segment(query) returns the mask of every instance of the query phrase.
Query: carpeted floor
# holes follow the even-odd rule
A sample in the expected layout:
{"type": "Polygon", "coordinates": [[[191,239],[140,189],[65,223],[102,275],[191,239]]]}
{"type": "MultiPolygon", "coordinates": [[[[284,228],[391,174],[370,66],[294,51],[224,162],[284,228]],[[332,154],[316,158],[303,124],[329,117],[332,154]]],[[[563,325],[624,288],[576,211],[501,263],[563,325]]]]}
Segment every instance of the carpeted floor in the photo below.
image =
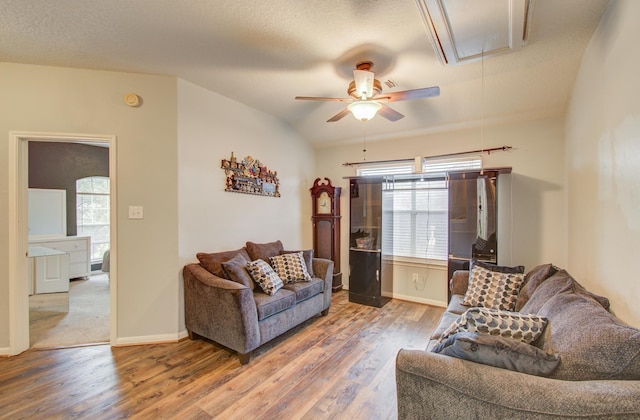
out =
{"type": "Polygon", "coordinates": [[[30,296],[30,348],[50,348],[109,342],[109,310],[110,306],[108,278],[106,274],[92,275],[86,280],[74,280],[70,282],[70,293],[58,293],[34,295],[30,296]]]}

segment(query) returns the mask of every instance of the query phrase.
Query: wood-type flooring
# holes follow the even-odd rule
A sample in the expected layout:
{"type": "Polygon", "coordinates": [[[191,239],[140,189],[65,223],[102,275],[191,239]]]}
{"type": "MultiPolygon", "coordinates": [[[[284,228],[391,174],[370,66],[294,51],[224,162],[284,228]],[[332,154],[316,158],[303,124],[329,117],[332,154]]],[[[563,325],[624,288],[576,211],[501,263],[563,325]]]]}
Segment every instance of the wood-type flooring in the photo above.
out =
{"type": "Polygon", "coordinates": [[[88,418],[95,419],[138,418],[145,419],[391,419],[397,418],[395,383],[395,357],[400,348],[422,349],[426,347],[430,335],[444,309],[395,299],[380,309],[348,302],[347,291],[334,294],[329,316],[315,317],[254,351],[249,365],[240,365],[236,354],[212,342],[186,339],[176,343],[123,347],[104,345],[47,350],[30,350],[20,355],[0,359],[0,418],[15,419],[88,418]]]}

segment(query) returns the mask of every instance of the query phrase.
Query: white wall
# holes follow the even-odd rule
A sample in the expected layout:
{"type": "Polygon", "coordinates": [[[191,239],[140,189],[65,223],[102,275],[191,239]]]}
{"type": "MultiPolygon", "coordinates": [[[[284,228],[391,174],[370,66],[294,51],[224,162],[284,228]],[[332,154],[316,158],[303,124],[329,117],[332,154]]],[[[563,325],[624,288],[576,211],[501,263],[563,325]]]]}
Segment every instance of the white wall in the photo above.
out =
{"type": "Polygon", "coordinates": [[[622,319],[635,326],[640,326],[640,307],[637,303],[640,293],[640,282],[635,274],[635,264],[640,256],[640,83],[638,77],[640,73],[640,57],[638,53],[640,2],[633,0],[619,0],[612,3],[602,20],[585,52],[574,88],[567,118],[567,143],[566,162],[569,191],[568,198],[568,267],[571,274],[589,289],[610,298],[613,311],[622,319]]]}
{"type": "MultiPolygon", "coordinates": [[[[406,138],[368,142],[366,157],[367,161],[410,158],[417,156],[431,156],[493,147],[512,146],[514,150],[507,152],[498,152],[483,156],[484,167],[512,167],[513,173],[502,181],[507,187],[500,190],[512,194],[513,200],[507,200],[500,209],[502,221],[507,220],[506,228],[511,231],[499,247],[499,263],[506,265],[524,265],[528,270],[536,265],[551,262],[562,267],[566,262],[566,252],[564,208],[564,125],[562,117],[504,125],[485,127],[481,142],[479,129],[470,129],[406,138]]],[[[447,297],[447,272],[436,268],[398,266],[394,272],[393,294],[399,297],[422,302],[445,304],[447,297]],[[410,277],[413,272],[417,272],[422,283],[416,287],[410,277]]],[[[343,191],[348,191],[348,182],[342,177],[355,175],[356,168],[342,166],[344,162],[362,161],[362,143],[357,141],[350,144],[319,149],[317,155],[317,176],[329,177],[334,185],[343,187],[343,191]]],[[[349,208],[348,193],[344,193],[341,201],[342,226],[341,241],[343,281],[348,288],[348,262],[349,208]]]]}
{"type": "Polygon", "coordinates": [[[176,337],[178,332],[177,227],[177,171],[176,152],[177,114],[176,101],[177,91],[176,78],[122,73],[4,63],[0,63],[0,211],[0,348],[8,347],[9,329],[8,226],[16,221],[9,220],[8,199],[8,140],[10,131],[30,131],[105,134],[117,136],[117,162],[118,170],[117,203],[119,260],[118,265],[118,313],[111,315],[117,317],[119,339],[126,341],[143,340],[147,337],[176,337]],[[135,92],[143,98],[144,104],[137,109],[125,105],[123,99],[127,92],[135,92]],[[128,205],[144,205],[144,220],[128,220],[128,205]]]}
{"type": "MultiPolygon", "coordinates": [[[[312,248],[310,189],[315,178],[314,150],[287,125],[273,117],[183,80],[178,80],[178,109],[179,221],[179,267],[196,260],[196,252],[214,252],[241,248],[248,241],[261,243],[281,240],[287,249],[312,248]],[[225,173],[220,167],[222,159],[228,159],[232,151],[239,160],[247,156],[257,159],[279,175],[281,197],[277,198],[225,192],[225,173]]],[[[183,310],[181,310],[181,328],[184,328],[183,310]]]]}
{"type": "Polygon", "coordinates": [[[167,77],[4,63],[0,63],[0,133],[4,133],[0,155],[0,196],[0,348],[9,347],[9,329],[8,228],[10,224],[8,205],[8,132],[13,131],[31,131],[108,134],[117,136],[118,287],[118,342],[128,343],[177,338],[184,330],[181,268],[186,262],[195,261],[195,252],[224,250],[241,247],[247,241],[264,242],[281,239],[287,248],[311,248],[310,199],[309,190],[315,178],[313,150],[285,124],[263,113],[186,82],[167,77]],[[251,154],[279,173],[282,198],[270,198],[224,192],[224,173],[220,168],[221,159],[229,157],[232,150],[240,158],[251,154]],[[143,106],[131,109],[123,103],[124,94],[133,91],[143,98],[143,106]],[[129,205],[143,205],[144,220],[128,220],[129,205]]]}

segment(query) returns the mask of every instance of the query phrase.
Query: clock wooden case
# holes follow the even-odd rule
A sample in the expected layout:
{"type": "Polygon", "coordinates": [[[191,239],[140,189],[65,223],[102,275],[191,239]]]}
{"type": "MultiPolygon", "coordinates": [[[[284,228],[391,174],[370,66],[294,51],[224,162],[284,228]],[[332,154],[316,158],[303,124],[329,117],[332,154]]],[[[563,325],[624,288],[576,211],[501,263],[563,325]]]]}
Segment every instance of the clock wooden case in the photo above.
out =
{"type": "Polygon", "coordinates": [[[330,179],[325,177],[323,181],[317,177],[312,188],[310,188],[312,199],[313,248],[315,257],[334,260],[334,268],[332,289],[334,292],[342,289],[342,275],[340,267],[340,200],[341,188],[332,186],[330,179]]]}

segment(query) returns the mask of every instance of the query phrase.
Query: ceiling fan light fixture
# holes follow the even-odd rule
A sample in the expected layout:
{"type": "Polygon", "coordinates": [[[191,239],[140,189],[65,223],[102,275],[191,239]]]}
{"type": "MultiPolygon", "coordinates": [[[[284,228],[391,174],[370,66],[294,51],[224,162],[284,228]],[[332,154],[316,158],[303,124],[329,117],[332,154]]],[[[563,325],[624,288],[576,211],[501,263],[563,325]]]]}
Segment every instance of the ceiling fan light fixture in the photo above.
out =
{"type": "Polygon", "coordinates": [[[360,70],[356,69],[353,73],[354,73],[354,80],[357,91],[357,98],[364,100],[373,96],[374,73],[364,70],[360,70]]]}
{"type": "Polygon", "coordinates": [[[361,121],[366,121],[371,120],[382,106],[381,104],[375,101],[359,101],[349,104],[347,107],[352,114],[357,119],[361,121]]]}
{"type": "Polygon", "coordinates": [[[433,97],[439,96],[440,90],[438,86],[392,92],[382,95],[382,84],[375,77],[374,73],[370,71],[374,63],[366,61],[357,64],[354,73],[354,80],[349,83],[347,91],[349,98],[323,97],[309,97],[295,96],[296,100],[336,101],[351,103],[326,122],[337,122],[351,112],[355,119],[365,122],[372,119],[380,111],[380,116],[394,123],[405,116],[391,108],[386,103],[433,97]]]}

